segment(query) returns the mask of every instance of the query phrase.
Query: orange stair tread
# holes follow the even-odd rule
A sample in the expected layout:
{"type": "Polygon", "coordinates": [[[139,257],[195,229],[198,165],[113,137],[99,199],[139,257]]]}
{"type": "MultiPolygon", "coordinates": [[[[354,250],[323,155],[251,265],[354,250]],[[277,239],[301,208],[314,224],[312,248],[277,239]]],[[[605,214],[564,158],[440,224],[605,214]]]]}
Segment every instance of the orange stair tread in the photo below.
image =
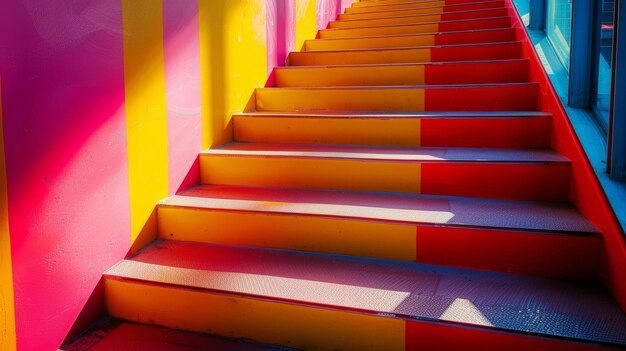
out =
{"type": "Polygon", "coordinates": [[[445,323],[472,325],[546,337],[567,338],[571,340],[599,342],[626,345],[626,316],[600,284],[590,283],[586,284],[526,276],[449,267],[322,254],[243,247],[222,246],[172,241],[159,241],[146,248],[133,257],[119,263],[105,273],[105,279],[122,279],[129,283],[162,285],[177,289],[191,289],[212,294],[219,293],[320,308],[329,308],[404,319],[423,319],[445,323]]]}
{"type": "Polygon", "coordinates": [[[489,11],[506,9],[506,7],[495,7],[493,8],[489,8],[472,10],[456,11],[445,12],[435,13],[422,14],[412,15],[404,15],[385,17],[381,18],[361,19],[346,19],[338,21],[333,22],[354,22],[374,20],[380,20],[378,19],[387,20],[397,18],[419,17],[423,17],[436,15],[440,15],[447,14],[445,15],[456,14],[472,13],[481,12],[485,12],[489,11]]]}

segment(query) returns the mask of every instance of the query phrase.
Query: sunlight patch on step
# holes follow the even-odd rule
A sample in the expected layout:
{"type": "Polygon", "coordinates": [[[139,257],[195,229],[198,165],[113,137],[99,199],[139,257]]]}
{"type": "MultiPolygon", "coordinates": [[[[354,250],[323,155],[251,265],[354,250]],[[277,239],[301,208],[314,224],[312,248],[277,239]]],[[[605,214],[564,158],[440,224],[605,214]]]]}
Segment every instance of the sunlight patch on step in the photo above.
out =
{"type": "Polygon", "coordinates": [[[442,320],[465,323],[486,326],[494,326],[469,299],[456,298],[439,318],[442,320]]]}

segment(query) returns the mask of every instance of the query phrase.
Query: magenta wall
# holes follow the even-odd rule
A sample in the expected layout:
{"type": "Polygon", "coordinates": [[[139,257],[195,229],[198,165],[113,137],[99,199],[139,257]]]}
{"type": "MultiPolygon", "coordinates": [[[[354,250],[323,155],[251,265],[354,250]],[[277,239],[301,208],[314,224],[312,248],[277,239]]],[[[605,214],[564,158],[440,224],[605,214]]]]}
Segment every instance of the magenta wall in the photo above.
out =
{"type": "MultiPolygon", "coordinates": [[[[101,317],[103,312],[100,279],[103,272],[129,253],[131,236],[125,94],[122,0],[1,0],[0,5],[0,76],[2,80],[2,105],[7,175],[7,189],[15,301],[15,319],[18,350],[53,350],[101,317]]],[[[197,156],[202,146],[202,92],[197,0],[161,0],[163,5],[163,44],[167,116],[168,186],[170,195],[198,182],[197,156]]],[[[283,65],[287,54],[295,49],[295,0],[258,0],[267,3],[267,70],[283,65]]],[[[348,2],[340,0],[317,0],[317,25],[325,27],[348,2]]]]}
{"type": "Polygon", "coordinates": [[[11,237],[15,300],[17,344],[19,350],[53,350],[73,331],[80,331],[101,314],[99,281],[100,273],[124,256],[128,249],[130,237],[125,130],[123,61],[121,23],[121,5],[119,0],[46,1],[32,0],[3,0],[0,4],[0,73],[3,85],[2,93],[9,206],[9,222],[11,237]]]}

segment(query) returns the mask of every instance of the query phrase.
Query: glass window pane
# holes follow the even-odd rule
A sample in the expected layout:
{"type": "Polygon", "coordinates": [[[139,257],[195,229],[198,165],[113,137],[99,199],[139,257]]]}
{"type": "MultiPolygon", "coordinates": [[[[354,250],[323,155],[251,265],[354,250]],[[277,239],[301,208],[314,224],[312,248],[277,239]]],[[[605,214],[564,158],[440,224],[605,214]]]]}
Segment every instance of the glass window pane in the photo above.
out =
{"type": "Polygon", "coordinates": [[[571,40],[571,30],[572,4],[571,0],[547,0],[546,3],[545,31],[549,40],[566,69],[569,69],[570,44],[571,40]]]}
{"type": "Polygon", "coordinates": [[[604,0],[600,0],[599,4],[600,8],[600,38],[598,54],[598,81],[597,92],[595,100],[595,110],[603,127],[606,129],[608,125],[608,118],[610,98],[612,57],[614,26],[614,1],[604,0]]]}

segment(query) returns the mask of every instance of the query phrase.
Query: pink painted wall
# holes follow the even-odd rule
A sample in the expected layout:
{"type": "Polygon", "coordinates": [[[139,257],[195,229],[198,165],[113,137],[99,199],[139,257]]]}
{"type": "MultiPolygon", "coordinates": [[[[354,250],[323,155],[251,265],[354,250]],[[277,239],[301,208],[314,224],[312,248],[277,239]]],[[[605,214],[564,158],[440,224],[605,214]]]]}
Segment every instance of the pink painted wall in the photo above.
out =
{"type": "Polygon", "coordinates": [[[325,29],[330,21],[336,20],[339,14],[343,13],[345,8],[351,6],[353,0],[317,0],[317,26],[318,30],[325,29]]]}
{"type": "MultiPolygon", "coordinates": [[[[103,272],[128,254],[131,236],[125,98],[122,0],[1,0],[0,5],[0,75],[2,79],[2,105],[7,175],[7,186],[15,299],[17,345],[19,350],[54,350],[103,315],[100,281],[103,272]]],[[[162,0],[167,121],[168,185],[171,194],[198,182],[197,156],[202,146],[202,114],[198,10],[198,0],[162,0]]],[[[275,66],[282,66],[288,52],[295,50],[295,0],[266,0],[268,74],[275,66]]],[[[349,0],[317,0],[317,25],[324,27],[349,0]]]]}
{"type": "Polygon", "coordinates": [[[126,254],[129,244],[129,217],[122,52],[121,13],[119,0],[57,0],[51,1],[29,0],[2,0],[0,4],[0,74],[4,80],[2,93],[10,227],[13,263],[17,342],[18,350],[53,350],[60,346],[66,336],[82,330],[102,314],[100,274],[126,254]]]}
{"type": "Polygon", "coordinates": [[[295,51],[295,28],[296,24],[295,20],[296,16],[295,13],[295,0],[265,0],[266,6],[266,14],[267,18],[266,23],[267,58],[268,74],[277,66],[284,66],[286,58],[289,52],[295,51]]]}
{"type": "Polygon", "coordinates": [[[199,173],[198,152],[202,147],[202,126],[201,75],[198,13],[198,0],[163,0],[163,19],[165,75],[168,139],[169,191],[170,195],[199,182],[199,173]]]}

